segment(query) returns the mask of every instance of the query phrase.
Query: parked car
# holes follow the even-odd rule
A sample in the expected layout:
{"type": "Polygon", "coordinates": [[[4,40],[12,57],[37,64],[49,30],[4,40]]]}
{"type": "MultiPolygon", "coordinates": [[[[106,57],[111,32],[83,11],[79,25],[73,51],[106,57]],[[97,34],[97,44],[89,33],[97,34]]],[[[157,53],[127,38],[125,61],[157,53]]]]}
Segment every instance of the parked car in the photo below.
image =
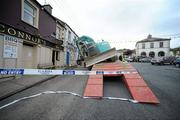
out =
{"type": "Polygon", "coordinates": [[[171,56],[166,56],[164,57],[160,57],[151,59],[151,63],[152,65],[155,64],[161,65],[166,64],[173,64],[173,63],[176,58],[177,57],[171,56]]]}
{"type": "Polygon", "coordinates": [[[156,64],[160,64],[162,60],[162,58],[160,57],[156,57],[158,58],[153,58],[151,59],[151,63],[152,65],[156,64]]]}
{"type": "Polygon", "coordinates": [[[144,58],[146,57],[140,56],[135,56],[134,58],[134,62],[141,62],[139,60],[144,58]]]}
{"type": "Polygon", "coordinates": [[[125,61],[129,62],[133,62],[133,58],[124,58],[125,61]]]}
{"type": "Polygon", "coordinates": [[[180,67],[180,57],[178,57],[174,62],[174,64],[176,67],[180,67]]]}
{"type": "Polygon", "coordinates": [[[153,58],[147,57],[145,58],[143,58],[139,59],[139,62],[151,62],[151,59],[153,58]]]}

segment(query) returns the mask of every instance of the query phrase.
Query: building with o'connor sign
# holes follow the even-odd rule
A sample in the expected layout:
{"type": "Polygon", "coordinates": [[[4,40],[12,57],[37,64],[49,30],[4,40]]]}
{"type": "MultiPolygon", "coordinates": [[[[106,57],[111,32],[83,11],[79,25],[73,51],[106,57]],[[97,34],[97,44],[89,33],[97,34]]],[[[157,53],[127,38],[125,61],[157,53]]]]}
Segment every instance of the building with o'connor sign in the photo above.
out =
{"type": "Polygon", "coordinates": [[[149,36],[145,39],[137,42],[136,45],[136,56],[151,57],[169,56],[170,54],[170,41],[171,39],[164,38],[160,38],[152,37],[152,35],[147,35],[149,36]]]}
{"type": "Polygon", "coordinates": [[[49,5],[41,5],[35,0],[2,0],[0,6],[0,16],[1,14],[0,21],[0,68],[43,68],[60,67],[65,66],[76,65],[76,61],[78,58],[78,52],[77,47],[75,43],[76,39],[78,39],[78,35],[64,22],[60,20],[52,15],[52,7],[49,5]]]}

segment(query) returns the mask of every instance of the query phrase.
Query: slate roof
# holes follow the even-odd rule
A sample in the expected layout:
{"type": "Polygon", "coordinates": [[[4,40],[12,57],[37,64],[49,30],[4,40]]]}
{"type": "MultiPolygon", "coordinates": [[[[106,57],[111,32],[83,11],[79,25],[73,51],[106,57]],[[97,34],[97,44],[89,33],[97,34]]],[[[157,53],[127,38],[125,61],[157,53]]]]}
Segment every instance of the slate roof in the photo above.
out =
{"type": "Polygon", "coordinates": [[[152,42],[159,41],[167,41],[172,39],[168,38],[162,38],[152,37],[152,35],[147,35],[149,36],[145,39],[141,40],[137,42],[136,43],[137,46],[137,43],[152,42]]]}

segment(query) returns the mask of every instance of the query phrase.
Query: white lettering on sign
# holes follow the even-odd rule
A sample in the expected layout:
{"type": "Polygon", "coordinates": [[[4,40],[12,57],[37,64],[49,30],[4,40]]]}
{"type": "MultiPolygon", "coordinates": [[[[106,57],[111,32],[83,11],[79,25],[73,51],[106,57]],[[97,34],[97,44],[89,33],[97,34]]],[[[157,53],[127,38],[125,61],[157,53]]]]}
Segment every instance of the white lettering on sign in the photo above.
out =
{"type": "Polygon", "coordinates": [[[22,75],[24,71],[23,69],[0,69],[0,74],[3,75],[22,75]]]}
{"type": "Polygon", "coordinates": [[[52,73],[52,70],[47,70],[43,69],[45,70],[38,70],[38,73],[43,74],[47,74],[45,75],[52,73]]]}

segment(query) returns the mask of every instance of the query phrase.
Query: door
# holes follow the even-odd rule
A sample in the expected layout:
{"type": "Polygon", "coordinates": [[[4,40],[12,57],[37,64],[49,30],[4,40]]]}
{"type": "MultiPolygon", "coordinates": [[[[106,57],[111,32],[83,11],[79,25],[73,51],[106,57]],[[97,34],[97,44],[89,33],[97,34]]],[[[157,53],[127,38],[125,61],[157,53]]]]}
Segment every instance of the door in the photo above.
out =
{"type": "Polygon", "coordinates": [[[55,55],[56,51],[53,50],[52,55],[52,62],[54,66],[55,64],[55,55]]]}
{"type": "Polygon", "coordinates": [[[22,61],[24,69],[25,68],[33,68],[34,67],[33,64],[34,54],[33,50],[33,46],[29,45],[23,45],[23,52],[22,50],[23,54],[22,61]]]}
{"type": "Polygon", "coordinates": [[[69,65],[70,57],[70,53],[68,52],[67,51],[66,58],[66,65],[70,66],[69,65]]]}

